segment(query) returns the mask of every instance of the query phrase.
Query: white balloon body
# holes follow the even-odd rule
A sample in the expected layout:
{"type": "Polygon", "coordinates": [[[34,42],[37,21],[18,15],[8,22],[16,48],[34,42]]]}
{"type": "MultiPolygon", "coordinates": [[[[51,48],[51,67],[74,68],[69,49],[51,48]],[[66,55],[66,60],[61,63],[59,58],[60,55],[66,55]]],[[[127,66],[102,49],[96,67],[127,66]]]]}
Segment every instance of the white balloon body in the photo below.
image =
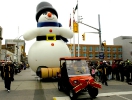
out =
{"type": "Polygon", "coordinates": [[[53,42],[41,41],[36,41],[31,47],[28,54],[28,60],[32,70],[35,71],[37,70],[38,66],[46,66],[50,68],[55,67],[55,68],[59,67],[59,58],[62,57],[71,56],[70,52],[67,46],[63,41],[59,40],[53,42]],[[54,43],[54,46],[51,46],[51,43],[54,43]]]}
{"type": "MultiPolygon", "coordinates": [[[[59,61],[60,57],[67,57],[71,56],[70,50],[69,49],[65,42],[63,40],[49,41],[44,40],[38,41],[36,40],[34,44],[30,47],[28,54],[28,61],[31,68],[35,73],[37,69],[40,66],[47,66],[49,68],[55,68],[59,67],[59,61]],[[53,46],[50,44],[54,43],[54,46],[53,46]]],[[[61,36],[66,38],[70,38],[69,39],[73,37],[73,32],[71,30],[63,28],[64,27],[55,27],[49,26],[47,27],[39,27],[35,29],[31,30],[24,34],[23,33],[23,38],[28,41],[29,40],[31,40],[37,37],[38,36],[46,36],[48,34],[53,34],[61,36]],[[53,31],[50,31],[51,30],[53,31]]],[[[57,17],[54,15],[51,16],[53,17],[48,17],[47,15],[43,14],[39,17],[38,23],[39,22],[57,22],[57,17]]]]}

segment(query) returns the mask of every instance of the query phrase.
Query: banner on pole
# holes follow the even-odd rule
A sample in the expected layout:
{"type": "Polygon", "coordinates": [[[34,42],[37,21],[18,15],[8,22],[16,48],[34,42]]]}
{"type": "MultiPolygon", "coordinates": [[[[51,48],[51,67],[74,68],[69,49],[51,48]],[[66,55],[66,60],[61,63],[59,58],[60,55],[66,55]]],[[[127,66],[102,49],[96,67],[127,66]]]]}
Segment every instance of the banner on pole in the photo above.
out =
{"type": "Polygon", "coordinates": [[[99,59],[104,59],[104,52],[99,52],[99,59]]]}

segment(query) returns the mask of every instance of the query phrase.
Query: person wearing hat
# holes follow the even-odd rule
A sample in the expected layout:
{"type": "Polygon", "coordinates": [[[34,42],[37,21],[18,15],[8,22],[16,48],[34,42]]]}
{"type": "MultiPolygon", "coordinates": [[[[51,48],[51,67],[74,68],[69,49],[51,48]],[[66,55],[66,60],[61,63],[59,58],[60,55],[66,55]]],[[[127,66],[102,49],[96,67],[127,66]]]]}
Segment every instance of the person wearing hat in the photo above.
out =
{"type": "Polygon", "coordinates": [[[98,65],[96,69],[98,70],[98,72],[99,82],[103,81],[102,80],[102,76],[101,78],[102,74],[102,68],[103,62],[101,61],[102,62],[98,62],[98,65]]]}
{"type": "Polygon", "coordinates": [[[10,92],[10,88],[12,79],[13,74],[12,76],[13,72],[13,68],[12,65],[8,60],[7,63],[4,68],[4,81],[5,87],[9,93],[10,92]]]}
{"type": "Polygon", "coordinates": [[[101,62],[101,63],[98,69],[101,69],[101,80],[102,84],[106,84],[104,85],[108,86],[107,79],[107,69],[106,71],[107,67],[106,62],[105,61],[101,62]]]}
{"type": "Polygon", "coordinates": [[[125,64],[124,61],[120,61],[119,66],[120,75],[121,77],[120,76],[122,83],[124,81],[125,73],[124,69],[126,68],[124,68],[125,64]]]}

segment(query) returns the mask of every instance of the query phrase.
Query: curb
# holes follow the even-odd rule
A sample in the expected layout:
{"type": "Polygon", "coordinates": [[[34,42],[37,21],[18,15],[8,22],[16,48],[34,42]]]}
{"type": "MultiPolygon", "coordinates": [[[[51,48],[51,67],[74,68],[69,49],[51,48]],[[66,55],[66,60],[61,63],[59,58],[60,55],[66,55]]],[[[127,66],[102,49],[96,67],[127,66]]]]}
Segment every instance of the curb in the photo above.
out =
{"type": "Polygon", "coordinates": [[[53,97],[53,100],[72,100],[68,97],[70,96],[67,96],[63,97],[53,97]]]}

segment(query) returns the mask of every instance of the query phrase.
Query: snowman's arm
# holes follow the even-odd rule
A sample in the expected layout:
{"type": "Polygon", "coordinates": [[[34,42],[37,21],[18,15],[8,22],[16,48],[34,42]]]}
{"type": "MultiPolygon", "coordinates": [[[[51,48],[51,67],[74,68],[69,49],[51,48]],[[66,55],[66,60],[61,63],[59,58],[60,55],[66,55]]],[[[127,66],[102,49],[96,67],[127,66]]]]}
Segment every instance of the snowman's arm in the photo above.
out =
{"type": "Polygon", "coordinates": [[[66,38],[70,38],[68,39],[72,38],[74,33],[69,29],[68,29],[61,27],[59,29],[60,35],[66,38]]]}
{"type": "Polygon", "coordinates": [[[35,29],[33,29],[29,31],[24,34],[23,33],[23,38],[28,41],[28,40],[32,40],[32,39],[36,38],[36,35],[37,37],[40,32],[40,29],[38,28],[35,29]]]}

